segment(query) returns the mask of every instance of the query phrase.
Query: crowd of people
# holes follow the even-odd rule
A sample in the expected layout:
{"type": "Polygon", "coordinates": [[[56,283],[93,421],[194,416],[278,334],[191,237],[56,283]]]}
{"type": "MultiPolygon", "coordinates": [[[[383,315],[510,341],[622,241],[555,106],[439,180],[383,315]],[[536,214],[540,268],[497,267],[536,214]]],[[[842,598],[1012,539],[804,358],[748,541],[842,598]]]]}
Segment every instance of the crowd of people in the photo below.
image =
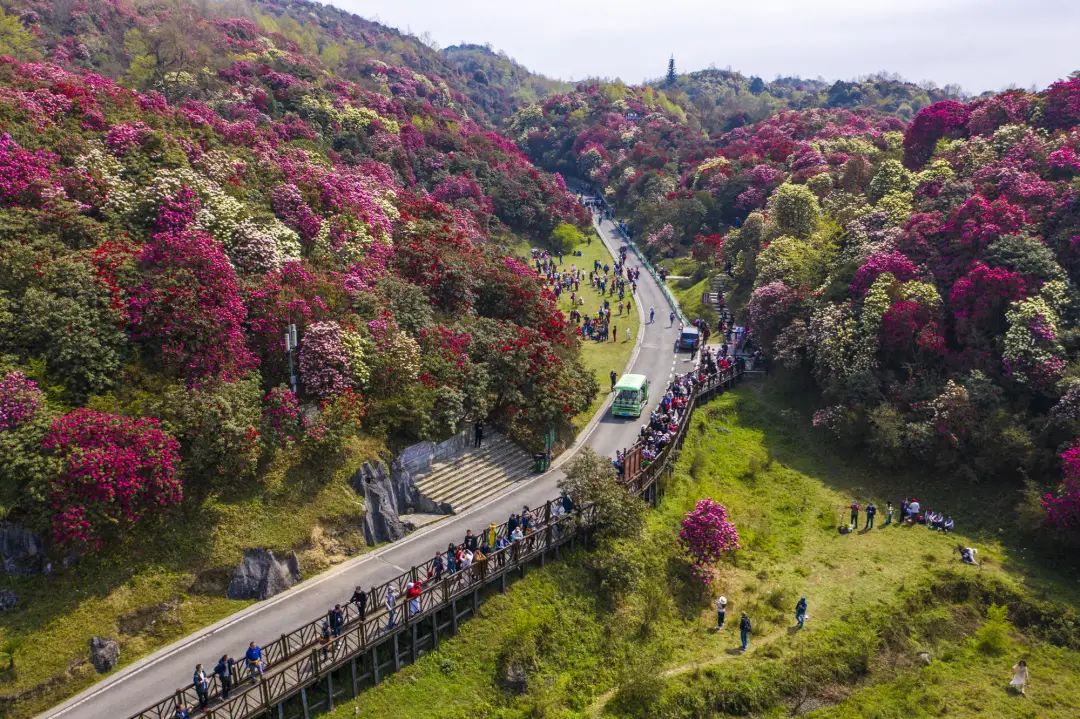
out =
{"type": "MultiPolygon", "coordinates": [[[[915,497],[901,499],[898,514],[891,501],[887,502],[883,511],[885,516],[883,527],[894,524],[915,525],[923,525],[934,531],[949,533],[955,529],[955,521],[951,516],[935,510],[923,509],[921,502],[915,497]]],[[[860,511],[864,516],[863,530],[868,530],[874,527],[879,508],[871,501],[863,508],[858,499],[854,499],[850,505],[850,522],[846,525],[841,525],[842,533],[858,530],[860,511]]]]}

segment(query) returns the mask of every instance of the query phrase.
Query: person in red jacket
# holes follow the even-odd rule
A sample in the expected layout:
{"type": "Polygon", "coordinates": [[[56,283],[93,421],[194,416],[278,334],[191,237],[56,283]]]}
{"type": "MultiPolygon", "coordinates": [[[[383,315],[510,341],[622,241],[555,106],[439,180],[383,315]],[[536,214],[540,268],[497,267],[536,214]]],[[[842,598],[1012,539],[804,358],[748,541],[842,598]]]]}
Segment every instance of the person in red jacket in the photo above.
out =
{"type": "Polygon", "coordinates": [[[409,603],[410,616],[414,616],[420,612],[420,598],[422,591],[422,582],[419,580],[407,582],[405,591],[405,595],[409,603]]]}

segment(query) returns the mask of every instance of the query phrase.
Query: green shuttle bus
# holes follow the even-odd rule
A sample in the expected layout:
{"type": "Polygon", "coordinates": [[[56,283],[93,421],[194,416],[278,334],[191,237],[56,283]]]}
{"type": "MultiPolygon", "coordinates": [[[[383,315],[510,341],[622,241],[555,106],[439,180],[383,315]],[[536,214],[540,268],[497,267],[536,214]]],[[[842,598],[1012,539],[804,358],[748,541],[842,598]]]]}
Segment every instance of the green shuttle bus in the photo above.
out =
{"type": "Polygon", "coordinates": [[[649,386],[648,380],[644,375],[634,374],[625,374],[615,386],[615,396],[612,406],[612,414],[616,416],[639,417],[646,406],[649,398],[648,394],[649,386]]]}

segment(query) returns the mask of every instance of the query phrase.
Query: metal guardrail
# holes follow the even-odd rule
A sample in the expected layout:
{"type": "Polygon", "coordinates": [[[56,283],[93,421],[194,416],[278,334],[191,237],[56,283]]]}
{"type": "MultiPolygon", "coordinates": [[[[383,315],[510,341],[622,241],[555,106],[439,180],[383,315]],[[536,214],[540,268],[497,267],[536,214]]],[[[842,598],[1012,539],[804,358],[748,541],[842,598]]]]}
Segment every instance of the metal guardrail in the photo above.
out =
{"type": "MultiPolygon", "coordinates": [[[[232,668],[233,688],[229,699],[222,699],[218,676],[210,674],[209,695],[213,703],[201,716],[213,719],[249,719],[266,713],[349,662],[392,640],[394,644],[394,666],[398,665],[397,637],[412,628],[412,659],[417,658],[415,627],[429,618],[433,619],[434,642],[437,646],[438,626],[435,613],[453,607],[453,627],[457,627],[457,601],[472,595],[475,608],[478,590],[499,580],[505,588],[506,577],[539,557],[542,563],[546,554],[590,531],[596,520],[594,506],[579,507],[571,514],[561,514],[553,507],[562,500],[558,497],[528,512],[535,529],[507,548],[495,552],[464,570],[447,574],[421,592],[419,611],[411,612],[404,592],[406,583],[433,575],[433,559],[375,588],[369,595],[367,607],[384,607],[387,593],[392,589],[400,600],[394,607],[398,620],[394,627],[387,627],[387,612],[375,610],[362,618],[353,604],[343,605],[346,621],[343,632],[328,645],[321,644],[321,626],[327,618],[324,614],[262,646],[266,667],[262,680],[255,682],[242,656],[232,668]]],[[[675,436],[654,459],[633,475],[622,480],[628,491],[656,502],[659,478],[672,471],[696,405],[738,382],[744,372],[736,366],[709,376],[693,371],[693,390],[675,436]]],[[[199,699],[191,684],[133,715],[130,719],[173,719],[178,706],[197,706],[199,699]]],[[[496,528],[496,539],[510,536],[505,522],[496,528]]],[[[490,531],[490,525],[476,536],[485,537],[490,531]]],[[[303,716],[308,716],[306,694],[303,716]]]]}

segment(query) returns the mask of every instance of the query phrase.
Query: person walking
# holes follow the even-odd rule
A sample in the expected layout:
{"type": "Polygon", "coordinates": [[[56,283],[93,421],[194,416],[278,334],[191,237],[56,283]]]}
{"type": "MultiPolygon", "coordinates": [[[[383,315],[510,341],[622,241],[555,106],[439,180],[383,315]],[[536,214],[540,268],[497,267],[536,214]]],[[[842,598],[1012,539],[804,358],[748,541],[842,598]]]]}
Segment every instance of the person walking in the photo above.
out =
{"type": "Polygon", "coordinates": [[[727,599],[725,596],[721,595],[716,601],[717,621],[717,629],[719,630],[723,629],[726,617],[727,599]]]}
{"type": "Polygon", "coordinates": [[[368,598],[368,594],[359,585],[355,587],[354,592],[350,598],[350,603],[355,604],[360,621],[364,621],[366,617],[366,611],[368,598]]]}
{"type": "Polygon", "coordinates": [[[795,609],[795,616],[798,628],[802,629],[805,623],[807,608],[807,601],[804,595],[797,603],[795,609]]]}
{"type": "Polygon", "coordinates": [[[474,447],[476,448],[480,448],[482,443],[484,431],[484,423],[482,419],[477,419],[474,425],[474,440],[475,438],[474,447]]]}
{"type": "Polygon", "coordinates": [[[1009,686],[1021,696],[1026,696],[1026,685],[1029,679],[1029,674],[1027,665],[1025,660],[1021,659],[1012,667],[1013,677],[1010,682],[1009,686]]]}
{"type": "Polygon", "coordinates": [[[675,318],[675,314],[673,310],[672,312],[669,313],[669,327],[674,325],[675,318]]]}
{"type": "Polygon", "coordinates": [[[193,675],[193,685],[199,700],[199,708],[204,710],[207,706],[209,701],[209,680],[203,668],[202,664],[196,664],[193,675]]]}
{"type": "Polygon", "coordinates": [[[872,529],[874,526],[874,521],[877,510],[876,505],[871,501],[865,508],[866,519],[865,526],[866,529],[872,529]]]}
{"type": "Polygon", "coordinates": [[[749,636],[752,630],[751,622],[746,612],[742,612],[739,625],[740,631],[741,650],[745,652],[748,646],[749,636]]]}
{"type": "Polygon", "coordinates": [[[611,329],[612,333],[612,342],[617,342],[617,325],[613,324],[611,329]]]}
{"type": "Polygon", "coordinates": [[[650,305],[649,312],[649,324],[652,324],[654,321],[655,309],[651,306],[650,305]]]}
{"type": "Polygon", "coordinates": [[[221,697],[224,701],[229,699],[232,686],[232,668],[235,662],[226,653],[220,657],[214,669],[214,674],[217,676],[219,685],[221,688],[221,697]]]}
{"type": "Polygon", "coordinates": [[[610,378],[611,392],[614,392],[617,381],[617,373],[612,369],[609,375],[610,378]]]}
{"type": "Polygon", "coordinates": [[[265,666],[263,659],[261,647],[252,641],[245,653],[245,660],[252,678],[256,682],[262,679],[265,666]]]}
{"type": "Polygon", "coordinates": [[[852,529],[858,529],[858,520],[860,508],[860,505],[856,499],[850,504],[850,522],[852,526],[852,529]]]}

